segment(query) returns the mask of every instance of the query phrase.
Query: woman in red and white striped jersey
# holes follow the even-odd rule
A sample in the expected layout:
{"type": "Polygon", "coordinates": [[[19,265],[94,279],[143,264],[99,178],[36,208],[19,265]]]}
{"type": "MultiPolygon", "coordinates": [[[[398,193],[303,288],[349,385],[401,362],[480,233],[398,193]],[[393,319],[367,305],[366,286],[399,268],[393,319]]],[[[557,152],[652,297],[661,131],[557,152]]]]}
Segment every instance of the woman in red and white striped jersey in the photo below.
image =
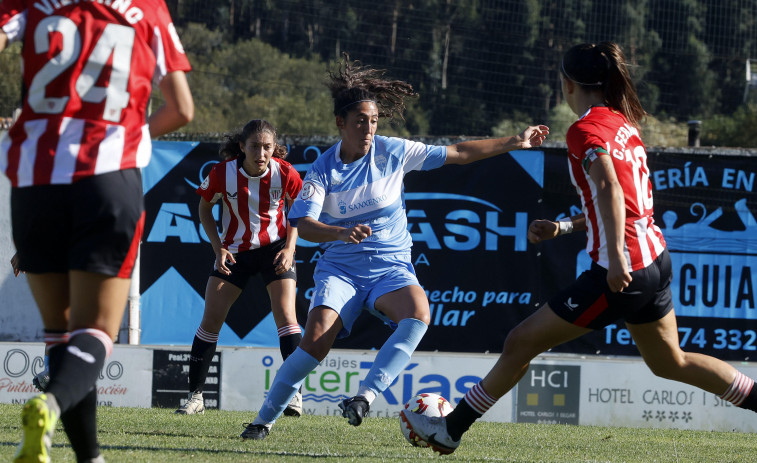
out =
{"type": "MultiPolygon", "coordinates": [[[[302,187],[301,177],[294,167],[283,159],[287,154],[285,147],[277,144],[275,127],[266,120],[250,120],[240,131],[228,135],[220,150],[223,162],[216,164],[197,191],[200,196],[199,213],[201,222],[215,253],[215,262],[206,287],[204,315],[193,341],[190,357],[189,384],[189,397],[175,413],[182,414],[204,413],[203,386],[216,348],[218,337],[231,305],[237,300],[249,279],[256,274],[261,275],[269,293],[274,320],[277,326],[282,356],[285,360],[301,341],[301,331],[295,313],[296,271],[294,259],[297,229],[288,225],[286,213],[302,187]],[[212,212],[213,204],[222,201],[222,232],[220,236],[212,212]]],[[[290,403],[287,414],[299,416],[301,412],[301,395],[297,394],[290,403]]]]}
{"type": "Polygon", "coordinates": [[[524,376],[532,359],[541,352],[619,320],[624,320],[645,362],[656,375],[692,385],[719,396],[739,407],[757,411],[757,391],[752,380],[727,363],[709,356],[681,351],[671,292],[672,266],[662,233],[653,221],[653,198],[645,149],[640,137],[639,122],[645,115],[630,77],[625,58],[619,46],[608,41],[597,44],[579,44],[567,51],[561,64],[562,91],[569,106],[579,118],[569,129],[567,135],[570,175],[582,202],[583,214],[557,221],[535,220],[529,225],[528,238],[534,244],[574,231],[587,230],[587,251],[593,261],[591,268],[580,275],[575,282],[510,331],[498,361],[484,379],[469,390],[456,408],[444,419],[429,419],[410,413],[406,417],[416,435],[441,453],[451,453],[459,444],[462,434],[524,376]]]}
{"type": "Polygon", "coordinates": [[[147,166],[151,155],[151,139],[178,129],[193,119],[194,105],[185,74],[191,68],[164,0],[133,0],[125,2],[2,0],[0,4],[0,52],[13,42],[21,42],[23,100],[19,117],[0,141],[0,172],[11,181],[11,217],[18,270],[25,273],[44,325],[50,376],[45,392],[28,400],[22,411],[23,438],[14,461],[49,462],[52,435],[60,418],[78,461],[102,462],[96,432],[97,380],[118,334],[144,225],[143,193],[140,168],[147,166]],[[160,88],[165,104],[147,117],[147,106],[154,83],[160,88]]]}

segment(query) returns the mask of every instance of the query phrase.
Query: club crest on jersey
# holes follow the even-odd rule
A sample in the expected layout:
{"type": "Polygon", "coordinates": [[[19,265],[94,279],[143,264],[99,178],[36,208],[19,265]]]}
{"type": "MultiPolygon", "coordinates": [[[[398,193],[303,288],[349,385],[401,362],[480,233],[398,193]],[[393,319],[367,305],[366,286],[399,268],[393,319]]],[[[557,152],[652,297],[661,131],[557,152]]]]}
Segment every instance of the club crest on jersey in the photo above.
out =
{"type": "Polygon", "coordinates": [[[272,201],[277,201],[281,199],[282,193],[282,188],[270,188],[270,197],[272,201]]]}
{"type": "Polygon", "coordinates": [[[374,157],[374,163],[379,170],[383,171],[385,168],[387,164],[387,158],[385,154],[380,154],[374,157]]]}
{"type": "Polygon", "coordinates": [[[340,200],[338,204],[339,210],[341,214],[346,214],[346,203],[342,200],[340,200]]]}
{"type": "Polygon", "coordinates": [[[312,182],[306,181],[302,186],[300,195],[303,200],[307,200],[311,198],[315,192],[316,189],[314,184],[312,182]]]}
{"type": "Polygon", "coordinates": [[[208,175],[204,180],[200,186],[201,189],[206,190],[208,189],[210,180],[208,175]]]}

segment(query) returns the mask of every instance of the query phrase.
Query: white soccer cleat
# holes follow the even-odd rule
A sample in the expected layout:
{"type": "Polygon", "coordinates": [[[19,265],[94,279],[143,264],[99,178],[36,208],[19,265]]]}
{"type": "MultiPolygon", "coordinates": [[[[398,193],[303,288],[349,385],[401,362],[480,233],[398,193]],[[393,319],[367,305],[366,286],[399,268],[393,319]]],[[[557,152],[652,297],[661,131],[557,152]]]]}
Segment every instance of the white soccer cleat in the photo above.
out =
{"type": "Polygon", "coordinates": [[[195,414],[204,414],[205,409],[204,404],[204,400],[201,392],[196,392],[194,393],[190,393],[187,400],[180,408],[175,411],[176,414],[190,415],[195,414]]]}
{"type": "Polygon", "coordinates": [[[302,397],[302,393],[298,391],[292,398],[283,413],[285,416],[298,417],[302,415],[303,408],[302,397]]]}
{"type": "Polygon", "coordinates": [[[426,415],[409,412],[403,409],[400,413],[403,421],[410,430],[416,441],[425,443],[435,451],[442,455],[452,454],[460,444],[460,440],[456,441],[451,438],[447,430],[446,421],[446,417],[431,417],[426,415]]]}

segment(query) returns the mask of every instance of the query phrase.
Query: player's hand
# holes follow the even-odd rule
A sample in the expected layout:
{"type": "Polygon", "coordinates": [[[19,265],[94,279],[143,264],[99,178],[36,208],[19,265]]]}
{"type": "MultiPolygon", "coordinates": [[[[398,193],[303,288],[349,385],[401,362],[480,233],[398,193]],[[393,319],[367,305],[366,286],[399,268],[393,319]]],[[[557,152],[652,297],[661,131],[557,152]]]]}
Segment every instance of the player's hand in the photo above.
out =
{"type": "Polygon", "coordinates": [[[293,267],[294,259],[295,249],[288,249],[284,248],[276,254],[273,262],[274,264],[274,269],[276,274],[279,275],[287,271],[293,267]]]}
{"type": "Polygon", "coordinates": [[[607,275],[607,281],[610,291],[615,292],[620,292],[627,288],[633,279],[627,269],[626,260],[624,255],[622,255],[617,259],[610,259],[607,275]]]}
{"type": "Polygon", "coordinates": [[[11,258],[10,262],[12,266],[13,272],[15,277],[17,277],[21,272],[18,266],[19,264],[18,258],[18,254],[17,253],[11,258]]]}
{"type": "Polygon", "coordinates": [[[521,133],[517,137],[522,149],[526,149],[541,146],[546,137],[549,133],[549,128],[545,125],[538,125],[536,126],[529,126],[521,133]]]}
{"type": "Polygon", "coordinates": [[[222,248],[220,252],[216,256],[215,268],[220,272],[226,275],[230,275],[231,273],[229,266],[237,263],[234,256],[228,249],[222,248]]]}
{"type": "Polygon", "coordinates": [[[530,242],[535,244],[543,241],[555,238],[559,232],[559,226],[557,222],[543,219],[538,219],[531,222],[528,228],[527,237],[530,242]]]}
{"type": "Polygon", "coordinates": [[[341,230],[339,234],[339,239],[345,243],[358,244],[368,237],[372,235],[372,229],[367,225],[361,224],[354,227],[341,230]]]}

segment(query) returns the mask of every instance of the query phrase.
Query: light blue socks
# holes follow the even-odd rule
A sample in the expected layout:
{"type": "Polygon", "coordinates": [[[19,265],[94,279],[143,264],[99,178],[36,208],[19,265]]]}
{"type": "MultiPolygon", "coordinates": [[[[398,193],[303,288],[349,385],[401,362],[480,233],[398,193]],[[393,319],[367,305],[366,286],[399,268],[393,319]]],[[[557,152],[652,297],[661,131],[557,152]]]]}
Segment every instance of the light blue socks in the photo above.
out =
{"type": "Polygon", "coordinates": [[[413,353],[422,339],[428,327],[425,323],[417,319],[408,318],[400,321],[397,328],[383,345],[376,356],[372,366],[361,386],[359,395],[366,397],[370,404],[375,396],[386,390],[408,364],[413,353]],[[366,388],[375,394],[366,393],[366,388]]]}
{"type": "Polygon", "coordinates": [[[306,377],[312,371],[319,365],[319,361],[298,346],[295,351],[285,360],[275,377],[274,381],[260,410],[252,424],[262,424],[270,426],[281,415],[292,398],[298,390],[306,377]]]}

